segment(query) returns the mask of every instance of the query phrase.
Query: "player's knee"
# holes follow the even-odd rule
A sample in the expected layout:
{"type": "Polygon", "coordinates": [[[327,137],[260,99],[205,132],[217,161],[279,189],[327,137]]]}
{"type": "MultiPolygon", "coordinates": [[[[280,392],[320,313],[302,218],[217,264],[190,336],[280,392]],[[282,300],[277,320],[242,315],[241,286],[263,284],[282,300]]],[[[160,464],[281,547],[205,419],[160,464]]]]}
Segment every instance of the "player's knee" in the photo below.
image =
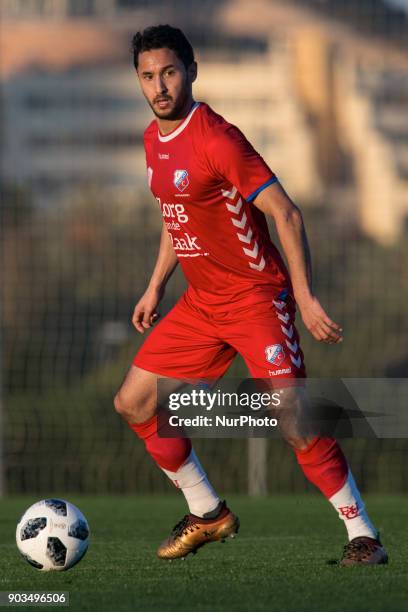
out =
{"type": "Polygon", "coordinates": [[[153,397],[147,397],[146,394],[140,394],[136,393],[132,395],[132,397],[120,390],[115,396],[113,401],[116,412],[126,420],[130,422],[143,422],[147,420],[155,414],[155,403],[153,397]]]}
{"type": "Polygon", "coordinates": [[[123,393],[120,391],[114,396],[114,407],[117,413],[121,416],[126,420],[130,421],[135,419],[138,415],[139,411],[139,405],[137,400],[130,401],[130,399],[123,393]]]}
{"type": "Polygon", "coordinates": [[[120,392],[118,392],[115,396],[113,401],[114,407],[117,413],[122,416],[125,417],[126,413],[127,413],[128,409],[127,403],[120,392]]]}

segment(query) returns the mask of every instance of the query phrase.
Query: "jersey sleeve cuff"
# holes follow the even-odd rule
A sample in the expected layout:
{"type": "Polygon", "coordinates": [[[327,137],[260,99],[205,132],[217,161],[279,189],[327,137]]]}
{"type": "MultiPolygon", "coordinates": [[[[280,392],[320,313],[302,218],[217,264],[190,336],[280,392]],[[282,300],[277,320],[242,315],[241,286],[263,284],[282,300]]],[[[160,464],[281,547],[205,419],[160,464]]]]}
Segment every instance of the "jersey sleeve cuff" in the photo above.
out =
{"type": "Polygon", "coordinates": [[[278,181],[278,177],[274,176],[267,181],[263,184],[246,198],[246,201],[250,202],[253,201],[256,196],[267,187],[272,184],[278,181]]]}

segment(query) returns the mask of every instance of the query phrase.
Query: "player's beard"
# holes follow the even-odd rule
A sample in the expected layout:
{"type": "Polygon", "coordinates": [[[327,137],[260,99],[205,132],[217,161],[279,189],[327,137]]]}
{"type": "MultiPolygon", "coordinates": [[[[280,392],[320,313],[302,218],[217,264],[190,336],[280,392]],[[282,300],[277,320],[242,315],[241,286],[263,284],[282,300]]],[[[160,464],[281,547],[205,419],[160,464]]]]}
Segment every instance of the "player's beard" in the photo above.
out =
{"type": "MultiPolygon", "coordinates": [[[[153,112],[157,118],[171,121],[174,120],[182,119],[186,109],[186,105],[189,98],[189,92],[184,89],[174,104],[174,106],[168,110],[159,111],[156,109],[155,102],[149,104],[153,112]]],[[[160,96],[160,98],[168,99],[171,103],[174,99],[170,96],[160,96]]]]}

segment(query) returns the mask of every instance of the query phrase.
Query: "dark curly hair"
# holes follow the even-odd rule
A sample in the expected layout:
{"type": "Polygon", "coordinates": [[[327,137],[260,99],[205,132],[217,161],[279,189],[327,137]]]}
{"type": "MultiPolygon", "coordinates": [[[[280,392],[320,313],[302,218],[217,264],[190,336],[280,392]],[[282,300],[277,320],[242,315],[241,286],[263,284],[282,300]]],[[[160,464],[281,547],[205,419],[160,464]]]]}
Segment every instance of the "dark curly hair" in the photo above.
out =
{"type": "Polygon", "coordinates": [[[133,57],[133,62],[137,71],[138,66],[138,59],[139,53],[155,49],[168,48],[174,51],[177,56],[183,63],[186,69],[194,62],[194,54],[192,46],[184,34],[180,29],[167,25],[158,25],[146,28],[141,32],[137,32],[134,36],[132,41],[133,57]]]}

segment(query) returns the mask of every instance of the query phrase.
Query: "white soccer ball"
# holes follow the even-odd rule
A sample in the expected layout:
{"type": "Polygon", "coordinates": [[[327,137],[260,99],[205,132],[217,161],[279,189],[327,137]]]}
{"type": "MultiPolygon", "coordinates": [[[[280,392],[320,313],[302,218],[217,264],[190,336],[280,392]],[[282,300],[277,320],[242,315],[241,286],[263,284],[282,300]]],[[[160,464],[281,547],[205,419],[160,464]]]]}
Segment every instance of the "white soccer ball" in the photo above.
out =
{"type": "Polygon", "coordinates": [[[17,526],[16,533],[16,540],[19,551],[29,564],[39,570],[46,571],[55,570],[59,571],[69,569],[81,560],[87,550],[89,542],[89,527],[86,519],[79,509],[71,503],[61,499],[45,499],[34,504],[26,510],[17,526]]]}

